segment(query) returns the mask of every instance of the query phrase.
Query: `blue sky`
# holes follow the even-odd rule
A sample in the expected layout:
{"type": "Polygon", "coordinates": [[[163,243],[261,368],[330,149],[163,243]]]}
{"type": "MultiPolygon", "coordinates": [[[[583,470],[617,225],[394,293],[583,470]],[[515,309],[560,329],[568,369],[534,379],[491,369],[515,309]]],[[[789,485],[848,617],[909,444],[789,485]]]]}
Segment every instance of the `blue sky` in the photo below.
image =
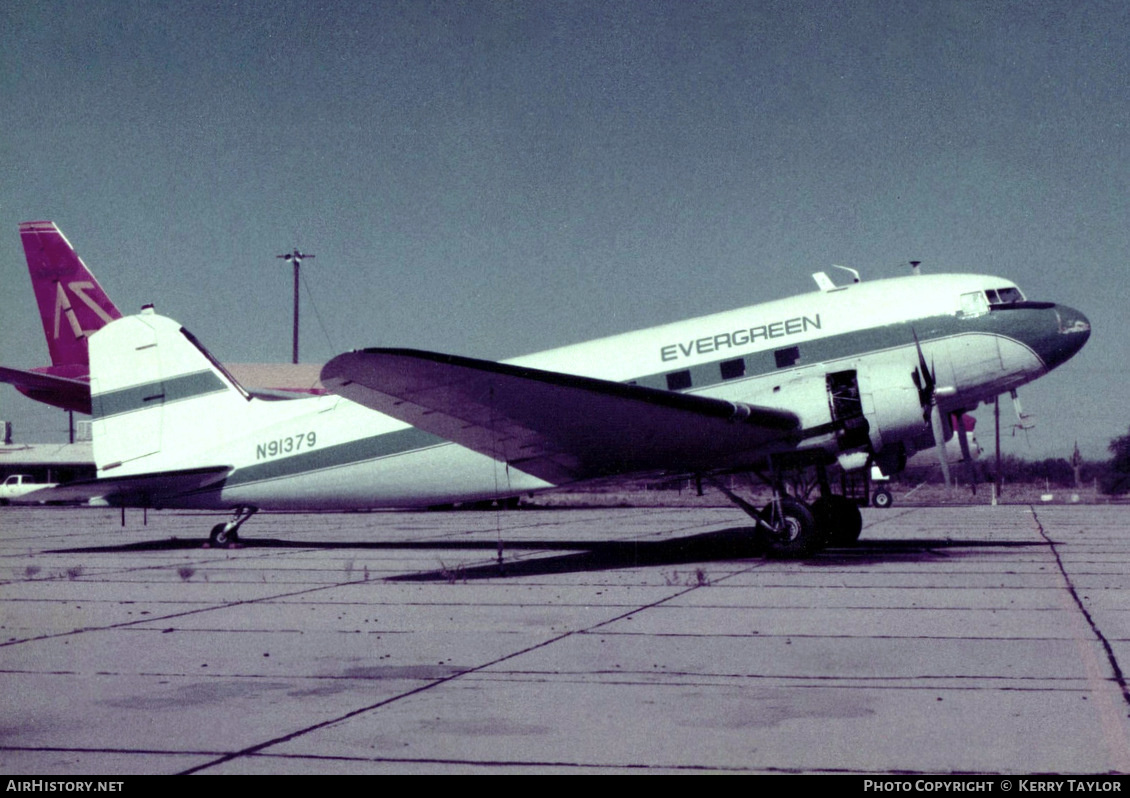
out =
{"type": "MultiPolygon", "coordinates": [[[[0,93],[5,111],[0,178],[0,363],[28,367],[48,362],[17,233],[20,220],[55,220],[124,311],[150,302],[188,327],[223,361],[289,360],[292,276],[277,254],[299,247],[318,256],[304,267],[313,298],[303,297],[303,360],[318,361],[360,346],[405,346],[500,358],[813,290],[810,273],[841,262],[872,278],[902,274],[913,258],[928,272],[976,271],[1015,279],[1030,298],[1066,302],[1089,315],[1095,332],[1080,356],[1020,394],[1039,426],[1002,448],[1025,457],[1068,456],[1077,438],[1085,456],[1104,459],[1109,438],[1127,432],[1126,255],[1128,251],[1130,4],[1035,2],[307,2],[7,2],[0,5],[0,93]]],[[[6,386],[0,389],[0,418],[12,419],[22,440],[56,440],[67,427],[63,412],[41,410],[6,386]]],[[[991,415],[981,411],[980,440],[991,445],[991,415]]]]}

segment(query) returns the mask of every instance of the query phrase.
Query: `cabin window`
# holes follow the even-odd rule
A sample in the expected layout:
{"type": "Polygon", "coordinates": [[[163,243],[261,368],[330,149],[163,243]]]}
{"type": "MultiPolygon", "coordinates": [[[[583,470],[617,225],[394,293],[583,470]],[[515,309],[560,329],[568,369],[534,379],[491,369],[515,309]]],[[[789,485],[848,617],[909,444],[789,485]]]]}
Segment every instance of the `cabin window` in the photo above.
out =
{"type": "Polygon", "coordinates": [[[745,376],[745,363],[744,358],[739,358],[734,360],[725,361],[720,364],[721,379],[726,380],[739,378],[745,376]]]}
{"type": "Polygon", "coordinates": [[[988,312],[989,308],[989,304],[988,299],[983,291],[979,291],[962,294],[960,298],[961,304],[959,315],[968,318],[982,315],[988,312]]]}
{"type": "Polygon", "coordinates": [[[775,351],[776,368],[786,368],[795,365],[799,358],[799,348],[795,346],[775,351]]]}
{"type": "Polygon", "coordinates": [[[685,390],[691,387],[692,383],[690,370],[684,370],[682,371],[668,373],[666,376],[668,390],[674,391],[685,390]]]}

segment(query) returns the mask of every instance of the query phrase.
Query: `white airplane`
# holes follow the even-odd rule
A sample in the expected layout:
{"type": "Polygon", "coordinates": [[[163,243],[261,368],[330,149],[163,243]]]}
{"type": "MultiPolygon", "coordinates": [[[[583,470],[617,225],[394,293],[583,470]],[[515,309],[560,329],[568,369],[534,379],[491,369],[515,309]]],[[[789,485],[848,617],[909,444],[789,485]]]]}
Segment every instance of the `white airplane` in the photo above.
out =
{"type": "Polygon", "coordinates": [[[766,508],[756,508],[717,481],[717,486],[757,521],[757,535],[770,552],[803,557],[827,545],[855,541],[862,525],[857,504],[833,491],[825,469],[835,463],[848,470],[879,464],[888,475],[899,470],[913,451],[944,443],[951,433],[949,418],[1026,383],[1067,361],[1088,341],[1091,326],[1082,313],[1060,304],[1027,301],[1015,284],[997,277],[974,275],[909,276],[835,287],[823,273],[816,276],[820,291],[536,354],[501,363],[405,349],[366,349],[337,356],[322,369],[322,384],[334,394],[271,402],[251,395],[179,324],[150,310],[109,323],[89,339],[96,480],[60,486],[34,500],[100,498],[125,506],[231,509],[234,517],[211,530],[214,545],[236,540],[239,528],[257,509],[296,510],[417,506],[511,496],[584,480],[631,473],[688,474],[711,480],[721,474],[753,470],[774,489],[766,508]],[[811,504],[786,492],[786,475],[814,468],[822,495],[811,504]]]}

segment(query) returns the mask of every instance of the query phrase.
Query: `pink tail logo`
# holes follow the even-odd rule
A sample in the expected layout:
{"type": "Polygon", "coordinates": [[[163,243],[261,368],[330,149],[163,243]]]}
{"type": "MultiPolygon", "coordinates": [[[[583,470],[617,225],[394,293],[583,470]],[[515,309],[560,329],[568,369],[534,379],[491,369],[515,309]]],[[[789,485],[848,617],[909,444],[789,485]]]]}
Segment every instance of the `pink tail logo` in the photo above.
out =
{"type": "Polygon", "coordinates": [[[92,329],[83,329],[81,324],[70,302],[61,282],[56,283],[57,292],[54,313],[54,328],[53,337],[56,341],[60,335],[61,319],[65,316],[75,338],[87,337],[97,329],[115,318],[99,306],[93,297],[89,296],[86,292],[96,290],[96,284],[90,281],[74,281],[66,285],[103,323],[92,329]]]}
{"type": "Polygon", "coordinates": [[[22,222],[20,232],[53,366],[88,364],[87,337],[107,323],[122,316],[62,233],[52,222],[22,222]]]}

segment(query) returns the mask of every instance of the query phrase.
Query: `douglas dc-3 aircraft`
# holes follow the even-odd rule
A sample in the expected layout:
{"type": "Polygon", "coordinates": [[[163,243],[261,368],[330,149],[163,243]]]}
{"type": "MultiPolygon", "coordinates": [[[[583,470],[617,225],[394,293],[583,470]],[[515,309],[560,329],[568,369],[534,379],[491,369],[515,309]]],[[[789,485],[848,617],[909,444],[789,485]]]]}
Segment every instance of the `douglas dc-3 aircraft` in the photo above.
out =
{"type": "MultiPolygon", "coordinates": [[[[89,378],[88,337],[108,323],[121,317],[121,313],[56,225],[48,220],[20,223],[20,234],[52,364],[30,370],[0,367],[0,382],[7,382],[32,399],[64,409],[87,414],[91,412],[89,378]]],[[[229,364],[229,370],[250,386],[288,386],[284,388],[252,389],[254,393],[270,398],[279,398],[280,393],[325,393],[317,384],[318,368],[312,364],[229,364]]]]}
{"type": "Polygon", "coordinates": [[[632,473],[684,474],[707,478],[752,469],[773,487],[773,499],[759,510],[717,481],[718,487],[756,520],[757,533],[770,552],[799,557],[858,537],[862,523],[855,503],[833,493],[825,468],[835,463],[848,470],[877,463],[890,475],[916,450],[940,444],[950,435],[950,417],[1039,377],[1072,357],[1088,339],[1091,327],[1082,313],[1059,304],[1027,301],[1013,282],[980,274],[913,276],[838,286],[819,273],[821,291],[571,346],[499,363],[405,349],[366,349],[339,355],[323,367],[321,381],[334,395],[268,402],[250,395],[181,325],[150,310],[109,323],[90,338],[93,447],[99,478],[32,494],[38,500],[70,500],[99,496],[123,506],[231,509],[234,515],[210,533],[215,545],[236,539],[240,526],[258,509],[296,510],[424,505],[510,496],[583,480],[632,473]],[[786,491],[786,475],[814,469],[822,495],[810,504],[786,491]]]}

